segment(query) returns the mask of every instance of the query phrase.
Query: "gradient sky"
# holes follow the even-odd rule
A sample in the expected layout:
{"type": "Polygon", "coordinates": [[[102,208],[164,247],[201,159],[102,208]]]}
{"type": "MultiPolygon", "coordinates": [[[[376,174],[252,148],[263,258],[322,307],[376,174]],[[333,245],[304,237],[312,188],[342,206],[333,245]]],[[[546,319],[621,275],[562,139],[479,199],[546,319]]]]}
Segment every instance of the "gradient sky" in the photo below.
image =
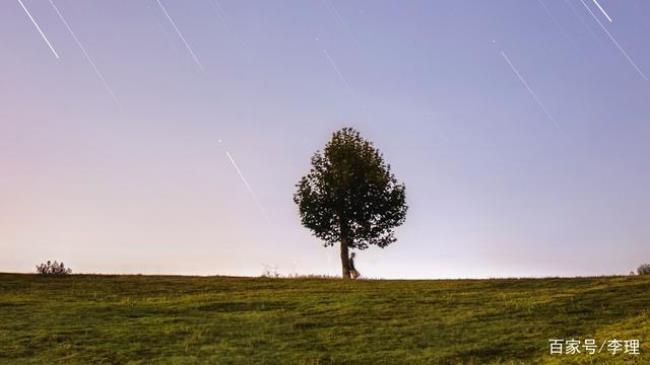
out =
{"type": "Polygon", "coordinates": [[[326,249],[301,226],[292,197],[295,183],[308,170],[310,156],[327,142],[333,130],[353,125],[382,150],[398,178],[406,184],[410,208],[405,225],[397,230],[398,242],[385,249],[371,248],[358,254],[357,267],[367,277],[420,278],[625,274],[650,258],[650,83],[642,74],[650,75],[650,1],[598,0],[613,22],[609,21],[592,0],[466,1],[292,1],[160,0],[188,46],[155,0],[93,1],[53,0],[84,49],[77,43],[48,0],[22,0],[60,58],[56,58],[17,0],[0,1],[0,271],[32,272],[36,264],[51,258],[65,261],[76,272],[260,275],[266,266],[285,274],[340,274],[337,248],[326,249]],[[257,204],[227,156],[229,152],[257,198],[257,204]],[[627,54],[627,58],[587,10],[585,4],[627,54]]]}

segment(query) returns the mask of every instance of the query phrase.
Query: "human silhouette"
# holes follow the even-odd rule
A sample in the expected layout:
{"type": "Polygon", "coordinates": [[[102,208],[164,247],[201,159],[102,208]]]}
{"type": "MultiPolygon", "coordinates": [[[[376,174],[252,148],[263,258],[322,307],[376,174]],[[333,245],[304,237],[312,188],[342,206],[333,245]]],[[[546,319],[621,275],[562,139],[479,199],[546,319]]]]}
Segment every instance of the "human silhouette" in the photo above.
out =
{"type": "Polygon", "coordinates": [[[353,253],[351,253],[349,260],[350,274],[352,279],[357,279],[360,275],[360,273],[356,270],[354,262],[355,255],[354,251],[353,253]]]}

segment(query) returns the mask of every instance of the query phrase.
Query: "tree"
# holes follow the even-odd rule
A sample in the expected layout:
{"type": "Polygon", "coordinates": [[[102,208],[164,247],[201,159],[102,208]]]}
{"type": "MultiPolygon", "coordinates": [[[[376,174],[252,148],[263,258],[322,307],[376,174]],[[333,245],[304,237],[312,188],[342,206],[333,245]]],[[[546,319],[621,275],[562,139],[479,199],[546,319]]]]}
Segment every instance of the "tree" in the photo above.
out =
{"type": "Polygon", "coordinates": [[[650,275],[650,264],[641,264],[637,269],[637,274],[640,275],[650,275]]]}
{"type": "Polygon", "coordinates": [[[42,263],[36,266],[37,273],[43,275],[67,275],[72,273],[71,269],[66,267],[63,262],[59,263],[56,260],[52,263],[49,259],[46,263],[42,263]]]}
{"type": "Polygon", "coordinates": [[[397,182],[388,165],[384,161],[383,156],[371,143],[360,136],[359,132],[351,128],[344,128],[335,132],[323,151],[317,151],[311,159],[312,169],[298,182],[294,200],[298,206],[302,224],[311,230],[314,235],[324,241],[324,246],[329,247],[339,243],[343,279],[350,278],[349,249],[363,250],[373,245],[383,248],[396,241],[393,230],[404,222],[408,207],[405,202],[405,186],[397,182]]]}

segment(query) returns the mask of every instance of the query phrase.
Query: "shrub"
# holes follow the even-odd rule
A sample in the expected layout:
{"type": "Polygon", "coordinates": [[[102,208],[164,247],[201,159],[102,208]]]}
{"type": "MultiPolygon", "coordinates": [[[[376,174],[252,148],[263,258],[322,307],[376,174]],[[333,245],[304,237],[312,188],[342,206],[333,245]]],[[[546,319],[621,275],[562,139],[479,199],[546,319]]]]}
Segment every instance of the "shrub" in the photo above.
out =
{"type": "Polygon", "coordinates": [[[48,260],[46,263],[42,263],[36,266],[37,273],[43,275],[67,275],[72,273],[71,268],[66,268],[63,262],[59,263],[56,261],[52,262],[48,260]]]}
{"type": "Polygon", "coordinates": [[[279,278],[282,276],[281,275],[278,271],[278,270],[277,266],[273,267],[267,266],[269,265],[264,265],[264,269],[262,274],[261,275],[262,278],[279,278]]]}
{"type": "Polygon", "coordinates": [[[637,274],[640,275],[650,275],[650,264],[641,264],[637,269],[637,274]]]}

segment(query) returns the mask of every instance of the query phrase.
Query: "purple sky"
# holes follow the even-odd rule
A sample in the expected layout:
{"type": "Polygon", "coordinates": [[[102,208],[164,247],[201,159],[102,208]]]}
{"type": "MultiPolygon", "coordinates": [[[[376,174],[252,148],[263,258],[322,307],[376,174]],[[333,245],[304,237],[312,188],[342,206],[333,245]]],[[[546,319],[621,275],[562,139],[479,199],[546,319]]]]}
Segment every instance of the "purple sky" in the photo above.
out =
{"type": "Polygon", "coordinates": [[[0,271],[32,272],[36,264],[51,258],[65,261],[77,272],[260,275],[266,266],[285,274],[339,274],[337,247],[326,249],[300,225],[292,196],[295,182],[308,170],[310,157],[339,127],[354,126],[382,150],[398,178],[406,183],[410,208],[406,224],[397,231],[398,242],[385,249],[371,248],[358,254],[357,267],[367,277],[412,278],[625,274],[650,258],[650,80],[650,2],[598,0],[607,16],[591,0],[469,1],[294,1],[160,0],[167,14],[156,0],[92,1],[53,0],[69,29],[48,0],[21,0],[43,32],[42,36],[18,0],[0,1],[0,271]]]}

